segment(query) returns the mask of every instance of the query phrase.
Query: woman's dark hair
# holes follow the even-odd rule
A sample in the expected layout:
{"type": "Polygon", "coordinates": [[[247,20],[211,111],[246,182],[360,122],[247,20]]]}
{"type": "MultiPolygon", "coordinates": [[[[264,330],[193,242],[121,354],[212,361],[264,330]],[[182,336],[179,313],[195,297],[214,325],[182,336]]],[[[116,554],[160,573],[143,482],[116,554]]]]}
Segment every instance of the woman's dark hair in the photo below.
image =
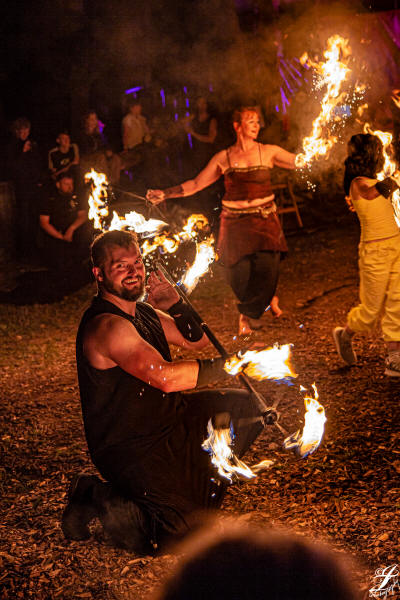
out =
{"type": "Polygon", "coordinates": [[[229,533],[207,531],[193,536],[187,547],[182,549],[188,553],[175,573],[158,596],[156,600],[225,600],[255,600],[265,598],[279,600],[354,600],[355,596],[346,571],[337,558],[323,545],[312,543],[301,537],[289,535],[273,534],[233,527],[229,533]]]}
{"type": "Polygon", "coordinates": [[[97,236],[91,244],[91,257],[93,266],[103,268],[105,261],[106,261],[109,247],[117,246],[127,248],[138,243],[136,232],[121,230],[111,230],[113,231],[108,231],[97,236]]]}
{"type": "Polygon", "coordinates": [[[349,194],[351,182],[355,177],[360,176],[375,178],[378,172],[382,169],[384,162],[383,151],[383,147],[382,143],[378,137],[371,134],[356,134],[350,140],[348,146],[348,156],[345,161],[344,189],[347,196],[349,194]]]}

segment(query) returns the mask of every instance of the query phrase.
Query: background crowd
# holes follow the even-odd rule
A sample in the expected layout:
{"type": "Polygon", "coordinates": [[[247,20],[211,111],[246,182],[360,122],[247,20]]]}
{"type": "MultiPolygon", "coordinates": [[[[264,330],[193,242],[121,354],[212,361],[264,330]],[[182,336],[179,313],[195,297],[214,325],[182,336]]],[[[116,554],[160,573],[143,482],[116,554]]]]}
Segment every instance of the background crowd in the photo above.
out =
{"type": "MultiPolygon", "coordinates": [[[[200,171],[215,152],[233,142],[234,134],[230,121],[230,111],[222,113],[203,95],[192,100],[193,110],[181,119],[176,115],[167,118],[156,112],[145,112],[142,103],[135,95],[128,96],[118,124],[104,122],[96,110],[90,110],[82,116],[81,122],[72,127],[73,134],[63,127],[55,128],[56,134],[52,143],[42,143],[40,133],[27,117],[19,117],[10,124],[9,138],[3,149],[0,167],[1,178],[11,183],[15,202],[15,256],[22,265],[41,264],[52,267],[64,265],[67,254],[75,257],[77,245],[83,251],[90,230],[81,213],[87,208],[88,191],[83,176],[92,168],[105,174],[113,189],[113,200],[119,202],[132,200],[130,193],[145,195],[147,189],[173,185],[185,178],[190,178],[200,171]]],[[[212,188],[184,201],[185,210],[203,212],[216,224],[222,187],[217,183],[212,188]]],[[[273,115],[267,116],[260,106],[259,111],[261,126],[260,141],[282,142],[287,137],[287,124],[273,115]]]]}
{"type": "MultiPolygon", "coordinates": [[[[230,145],[235,138],[231,122],[232,104],[231,110],[219,111],[213,95],[211,102],[205,94],[193,97],[184,117],[155,108],[155,103],[134,93],[125,96],[119,116],[112,116],[105,110],[105,118],[94,109],[83,114],[79,123],[71,123],[71,130],[53,124],[54,137],[52,141],[44,139],[39,129],[25,116],[15,119],[9,126],[9,138],[4,142],[0,158],[0,175],[2,180],[9,182],[13,216],[14,241],[9,253],[23,269],[38,268],[65,269],[86,259],[88,245],[93,234],[91,223],[87,221],[88,189],[83,176],[93,168],[105,174],[112,187],[111,201],[124,204],[122,211],[134,210],[143,211],[146,207],[134,200],[132,193],[144,196],[148,188],[165,188],[197,174],[217,151],[230,145]]],[[[295,152],[301,148],[301,136],[296,125],[296,113],[302,101],[300,92],[286,115],[278,114],[272,106],[251,98],[245,104],[257,107],[261,127],[258,141],[285,146],[287,150],[295,152]]],[[[174,201],[168,208],[171,223],[176,216],[199,212],[207,215],[212,227],[217,228],[223,187],[220,181],[188,199],[174,201]]],[[[399,138],[400,124],[397,106],[380,104],[371,109],[371,117],[375,124],[385,130],[394,130],[396,142],[399,138]]]]}

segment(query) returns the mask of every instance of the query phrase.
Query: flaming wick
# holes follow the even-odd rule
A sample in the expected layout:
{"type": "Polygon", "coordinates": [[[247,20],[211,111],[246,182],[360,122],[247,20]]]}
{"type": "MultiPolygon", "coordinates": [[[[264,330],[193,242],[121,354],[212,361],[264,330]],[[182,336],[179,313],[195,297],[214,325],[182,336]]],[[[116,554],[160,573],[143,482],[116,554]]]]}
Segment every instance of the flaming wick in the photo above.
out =
{"type": "MultiPolygon", "coordinates": [[[[318,392],[315,383],[312,385],[314,392],[314,397],[305,396],[304,400],[305,408],[305,423],[302,432],[298,431],[285,439],[284,444],[284,449],[295,449],[299,456],[305,458],[316,450],[320,445],[324,432],[324,425],[326,421],[325,411],[323,407],[318,401],[318,392]]],[[[301,385],[300,390],[306,391],[301,385]]]]}
{"type": "Polygon", "coordinates": [[[333,118],[335,108],[342,100],[344,94],[340,92],[342,84],[345,81],[350,70],[343,61],[350,55],[351,51],[347,40],[338,35],[334,35],[329,38],[327,42],[328,49],[323,53],[327,61],[318,63],[311,61],[306,54],[301,57],[300,61],[303,65],[305,62],[315,68],[320,77],[317,84],[318,89],[326,86],[326,91],[322,100],[320,113],[317,118],[313,121],[311,134],[302,141],[303,151],[297,155],[295,161],[296,167],[301,168],[310,162],[314,157],[323,156],[327,156],[332,147],[337,141],[337,137],[328,134],[328,137],[323,137],[323,133],[324,129],[333,118]]]}

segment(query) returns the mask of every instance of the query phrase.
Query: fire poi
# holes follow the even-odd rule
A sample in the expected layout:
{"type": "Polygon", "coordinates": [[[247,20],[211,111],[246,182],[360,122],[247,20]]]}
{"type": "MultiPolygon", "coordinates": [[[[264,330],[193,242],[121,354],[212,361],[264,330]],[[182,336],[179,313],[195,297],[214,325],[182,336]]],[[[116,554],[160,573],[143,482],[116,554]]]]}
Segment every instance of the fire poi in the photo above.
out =
{"type": "MultiPolygon", "coordinates": [[[[108,197],[110,192],[110,186],[104,173],[98,173],[93,169],[85,175],[85,181],[91,183],[91,191],[88,202],[89,206],[89,219],[94,220],[94,228],[102,231],[111,230],[132,229],[140,235],[141,241],[140,245],[143,258],[158,250],[162,252],[171,254],[175,253],[183,241],[196,241],[196,255],[193,265],[188,268],[183,277],[182,284],[190,294],[202,276],[208,271],[211,264],[216,258],[214,248],[214,238],[211,233],[204,239],[198,243],[197,239],[199,231],[205,231],[208,226],[208,219],[203,214],[192,214],[187,220],[181,231],[177,233],[161,233],[169,227],[165,221],[154,219],[146,219],[142,214],[132,211],[121,216],[114,210],[111,222],[107,223],[109,215],[108,197]]],[[[144,200],[141,196],[136,196],[144,200]]]]}
{"type": "MultiPolygon", "coordinates": [[[[159,268],[167,279],[175,288],[181,297],[192,310],[197,320],[210,340],[222,357],[226,359],[224,367],[227,372],[233,375],[237,375],[239,379],[252,394],[262,413],[259,419],[264,426],[275,425],[285,437],[284,448],[295,450],[299,456],[304,458],[316,450],[320,444],[324,432],[325,412],[322,406],[318,401],[318,393],[314,383],[314,398],[305,397],[305,421],[302,433],[298,431],[290,436],[279,422],[280,414],[277,410],[277,401],[273,406],[269,406],[265,399],[254,387],[248,377],[254,377],[259,381],[267,379],[291,384],[291,380],[297,377],[290,364],[290,357],[291,345],[287,344],[283,346],[275,345],[271,348],[256,351],[250,350],[235,356],[229,356],[227,351],[197,312],[186,296],[182,288],[175,283],[163,265],[159,264],[159,268]]],[[[232,482],[234,478],[239,479],[252,479],[260,472],[273,464],[272,460],[266,459],[255,465],[250,467],[237,457],[233,451],[234,443],[234,433],[232,424],[228,427],[214,427],[211,419],[208,424],[208,436],[201,447],[210,454],[212,463],[216,468],[219,475],[232,482]]],[[[304,387],[300,386],[300,390],[305,391],[304,387]]]]}

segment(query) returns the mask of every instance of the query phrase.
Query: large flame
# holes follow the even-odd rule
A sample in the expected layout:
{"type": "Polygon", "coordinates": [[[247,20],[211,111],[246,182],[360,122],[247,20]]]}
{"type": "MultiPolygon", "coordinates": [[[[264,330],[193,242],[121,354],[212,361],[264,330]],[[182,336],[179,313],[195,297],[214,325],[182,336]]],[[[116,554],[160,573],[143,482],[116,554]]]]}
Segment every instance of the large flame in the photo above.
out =
{"type": "MultiPolygon", "coordinates": [[[[108,181],[105,174],[97,172],[92,168],[90,172],[86,173],[84,177],[86,182],[91,181],[91,192],[88,200],[89,206],[89,219],[93,220],[95,229],[104,230],[104,219],[109,215],[109,211],[107,202],[108,192],[108,181]]],[[[168,225],[164,222],[159,220],[153,219],[146,220],[144,216],[139,213],[132,211],[120,217],[116,211],[113,211],[113,218],[107,230],[121,230],[125,228],[131,228],[137,233],[146,234],[159,232],[168,225]]]]}
{"type": "Polygon", "coordinates": [[[110,224],[109,230],[121,230],[125,228],[133,229],[136,233],[147,234],[156,232],[166,228],[168,224],[160,220],[152,219],[146,220],[144,216],[134,211],[127,213],[121,218],[114,209],[112,220],[110,224]]]}
{"type": "MultiPolygon", "coordinates": [[[[284,440],[284,447],[287,449],[295,449],[301,457],[305,457],[314,452],[319,446],[324,433],[324,426],[326,419],[324,407],[318,401],[318,392],[315,384],[312,384],[314,392],[314,397],[305,396],[304,400],[305,408],[305,415],[304,419],[305,423],[302,432],[298,431],[284,440]]],[[[305,392],[305,388],[301,387],[300,390],[305,392]]]]}
{"type": "Polygon", "coordinates": [[[303,140],[303,152],[296,156],[295,163],[297,167],[303,167],[315,157],[326,156],[337,140],[336,136],[330,134],[328,126],[334,116],[334,109],[343,99],[342,85],[350,71],[345,62],[351,53],[350,47],[347,40],[337,34],[328,39],[327,43],[328,49],[323,53],[327,61],[317,63],[308,58],[306,54],[302,55],[301,62],[306,62],[315,69],[319,78],[316,86],[320,88],[327,87],[322,100],[320,114],[313,122],[311,134],[303,140]]]}
{"type": "Polygon", "coordinates": [[[212,463],[218,470],[219,475],[231,481],[234,475],[240,478],[250,479],[256,476],[246,464],[236,457],[232,450],[233,434],[230,428],[220,428],[214,429],[211,419],[208,421],[207,430],[208,436],[202,444],[202,448],[210,454],[212,463]]]}
{"type": "Polygon", "coordinates": [[[224,367],[225,371],[232,375],[235,375],[242,371],[247,375],[260,381],[266,379],[282,380],[288,378],[293,378],[297,377],[290,364],[291,352],[291,344],[281,345],[275,344],[274,346],[261,350],[249,350],[237,356],[232,357],[226,361],[224,367]]]}
{"type": "Polygon", "coordinates": [[[197,284],[200,278],[208,271],[211,264],[215,259],[215,253],[213,245],[214,241],[213,235],[209,238],[196,244],[196,256],[194,262],[186,272],[181,282],[189,294],[197,284]]]}
{"type": "MultiPolygon", "coordinates": [[[[378,130],[373,130],[367,122],[364,126],[364,133],[369,133],[378,137],[381,141],[383,146],[384,162],[383,168],[377,175],[377,179],[380,181],[387,177],[391,176],[397,169],[396,163],[390,155],[390,151],[393,137],[391,133],[378,130]]],[[[396,223],[400,228],[400,190],[398,189],[392,193],[392,203],[394,211],[396,223]]]]}
{"type": "Polygon", "coordinates": [[[233,477],[240,479],[252,479],[261,471],[270,467],[274,462],[270,460],[264,460],[251,468],[238,458],[234,453],[232,449],[234,435],[232,425],[228,428],[214,428],[211,419],[208,421],[207,430],[208,436],[201,447],[210,454],[212,463],[217,469],[219,475],[232,482],[233,477]]]}
{"type": "Polygon", "coordinates": [[[108,216],[109,213],[107,204],[108,186],[107,176],[103,173],[98,173],[92,168],[90,172],[85,174],[84,178],[86,183],[87,182],[91,181],[91,193],[88,200],[89,208],[88,216],[90,220],[94,220],[94,229],[102,230],[102,222],[104,218],[108,216]]]}

